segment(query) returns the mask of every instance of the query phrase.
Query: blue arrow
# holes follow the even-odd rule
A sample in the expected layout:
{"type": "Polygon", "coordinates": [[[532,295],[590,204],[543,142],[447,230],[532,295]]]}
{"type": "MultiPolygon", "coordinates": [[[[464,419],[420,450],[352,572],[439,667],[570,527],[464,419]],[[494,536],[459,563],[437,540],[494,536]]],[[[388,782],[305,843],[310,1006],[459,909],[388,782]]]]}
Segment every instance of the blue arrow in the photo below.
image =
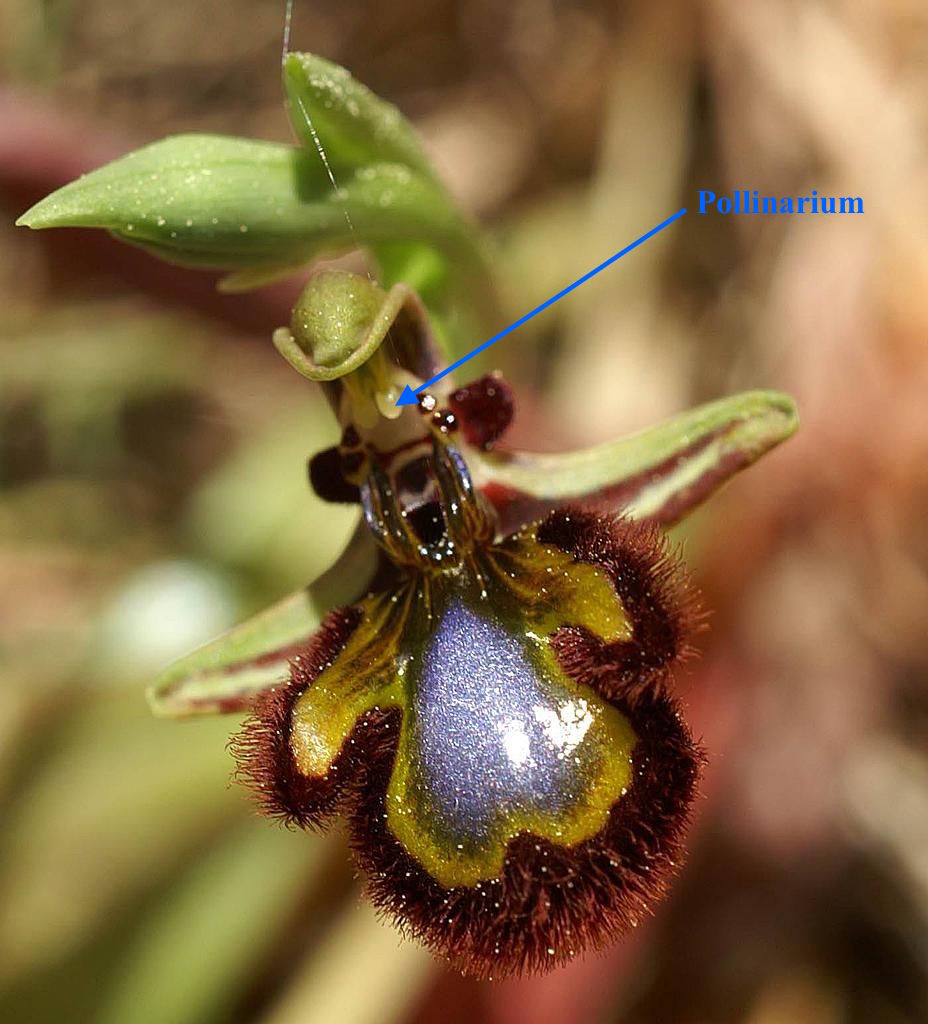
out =
{"type": "Polygon", "coordinates": [[[539,313],[546,309],[603,270],[687,213],[686,208],[682,208],[673,215],[656,226],[550,298],[452,364],[432,378],[420,385],[414,390],[407,385],[396,402],[397,406],[413,405],[418,404],[417,394],[425,390],[490,346],[515,330],[539,313]]]}

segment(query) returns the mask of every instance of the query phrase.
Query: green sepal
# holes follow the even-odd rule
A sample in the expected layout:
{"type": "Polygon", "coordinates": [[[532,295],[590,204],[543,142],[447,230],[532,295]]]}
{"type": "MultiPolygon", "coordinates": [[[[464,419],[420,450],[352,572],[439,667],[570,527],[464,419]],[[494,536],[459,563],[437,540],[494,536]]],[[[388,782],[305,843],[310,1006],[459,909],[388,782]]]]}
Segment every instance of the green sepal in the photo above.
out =
{"type": "MultiPolygon", "coordinates": [[[[363,237],[379,268],[381,283],[388,287],[401,282],[416,290],[436,321],[436,329],[456,352],[498,319],[497,298],[489,270],[490,259],[477,225],[459,215],[455,203],[439,181],[415,130],[396,107],[380,99],[342,67],[309,53],[290,53],[283,63],[283,78],[289,116],[295,133],[307,151],[328,165],[336,185],[340,187],[358,170],[385,163],[404,166],[424,182],[431,182],[455,231],[442,239],[424,230],[419,238],[398,240],[363,237]]],[[[442,219],[437,207],[430,216],[436,224],[442,219]]]]}
{"type": "Polygon", "coordinates": [[[327,164],[338,187],[360,168],[386,163],[404,166],[424,181],[431,182],[442,199],[452,222],[462,229],[442,242],[427,234],[413,240],[365,240],[379,266],[381,283],[388,287],[401,282],[415,290],[438,322],[435,328],[457,347],[484,331],[498,318],[496,293],[489,273],[489,258],[478,226],[457,214],[455,202],[441,184],[413,126],[395,106],[383,100],[351,76],[347,70],[311,53],[289,53],[283,64],[283,81],[292,128],[306,150],[327,164]]]}
{"type": "Polygon", "coordinates": [[[199,714],[233,712],[247,709],[255,695],[287,681],[291,657],[308,642],[329,610],[351,604],[364,595],[376,569],[377,550],[367,527],[360,523],[343,553],[330,568],[313,583],[266,609],[169,666],[147,691],[148,702],[155,714],[167,717],[184,717],[199,714]]]}
{"type": "MultiPolygon", "coordinates": [[[[439,185],[399,164],[368,165],[345,177],[335,192],[316,153],[285,145],[220,136],[188,134],[158,141],[85,175],[40,201],[18,219],[17,224],[37,229],[53,227],[98,227],[175,264],[232,271],[296,267],[323,252],[342,250],[361,244],[401,241],[429,243],[451,255],[471,251],[470,228],[450,204],[439,185]]],[[[237,286],[248,283],[242,275],[237,286]]]]}
{"type": "Polygon", "coordinates": [[[734,475],[797,431],[798,415],[793,399],[776,391],[750,391],[705,404],[643,431],[596,447],[563,453],[543,454],[520,452],[468,453],[475,478],[501,510],[505,530],[543,514],[554,505],[576,502],[592,507],[616,509],[631,517],[670,526],[681,519],[734,475]],[[507,522],[507,506],[513,510],[507,522]]]}
{"type": "Polygon", "coordinates": [[[427,178],[434,178],[433,169],[413,127],[396,107],[381,99],[354,78],[345,68],[310,53],[290,52],[283,62],[283,80],[289,116],[295,133],[309,152],[317,152],[321,145],[327,160],[334,172],[382,162],[404,164],[427,178]]]}

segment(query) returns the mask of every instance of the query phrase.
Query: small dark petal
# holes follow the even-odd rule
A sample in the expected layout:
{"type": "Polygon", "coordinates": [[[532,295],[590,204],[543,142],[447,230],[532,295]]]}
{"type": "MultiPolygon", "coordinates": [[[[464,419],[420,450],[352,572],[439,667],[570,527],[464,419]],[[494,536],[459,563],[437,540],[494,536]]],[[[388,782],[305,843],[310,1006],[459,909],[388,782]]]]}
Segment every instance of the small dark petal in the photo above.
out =
{"type": "Polygon", "coordinates": [[[368,876],[368,892],[375,905],[393,915],[399,927],[468,975],[491,977],[546,971],[566,963],[583,950],[606,947],[639,922],[667,889],[683,858],[682,842],[704,757],[682,722],[676,704],[665,692],[640,693],[615,703],[628,716],[639,737],[633,756],[633,781],[626,795],[615,804],[603,830],[587,841],[568,848],[524,834],[510,843],[502,877],[472,887],[442,888],[397,842],[386,827],[385,796],[399,733],[400,712],[393,712],[378,723],[378,731],[367,747],[369,775],[351,818],[351,841],[357,857],[368,876]]]}
{"type": "Polygon", "coordinates": [[[681,561],[670,552],[665,536],[654,525],[572,509],[555,511],[537,528],[538,541],[561,548],[579,561],[594,564],[609,576],[632,622],[633,636],[629,641],[607,644],[581,629],[565,627],[554,636],[552,643],[565,669],[577,680],[595,687],[608,699],[613,699],[615,687],[634,686],[640,690],[666,680],[673,667],[692,653],[690,639],[702,625],[700,602],[681,561]]]}
{"type": "Polygon", "coordinates": [[[329,613],[309,644],[291,661],[291,681],[264,693],[256,701],[250,715],[230,742],[230,749],[237,763],[236,779],[252,790],[262,812],[287,824],[307,828],[319,827],[335,813],[357,773],[357,764],[347,763],[354,758],[343,753],[324,777],[308,777],[299,772],[294,762],[290,744],[292,712],[297,699],[342,650],[360,620],[360,614],[354,607],[329,613]]]}
{"type": "Polygon", "coordinates": [[[361,469],[365,461],[365,454],[359,450],[351,450],[347,451],[340,449],[341,460],[340,465],[342,473],[346,480],[350,481],[361,469]]]}
{"type": "Polygon", "coordinates": [[[343,457],[336,446],[319,452],[309,460],[308,469],[310,482],[316,494],[325,501],[336,503],[360,503],[360,493],[357,486],[346,479],[343,472],[343,457]]]}
{"type": "Polygon", "coordinates": [[[491,448],[508,429],[514,413],[514,404],[511,388],[500,375],[487,375],[456,391],[448,398],[451,409],[459,420],[464,437],[472,446],[487,450],[491,448]]]}

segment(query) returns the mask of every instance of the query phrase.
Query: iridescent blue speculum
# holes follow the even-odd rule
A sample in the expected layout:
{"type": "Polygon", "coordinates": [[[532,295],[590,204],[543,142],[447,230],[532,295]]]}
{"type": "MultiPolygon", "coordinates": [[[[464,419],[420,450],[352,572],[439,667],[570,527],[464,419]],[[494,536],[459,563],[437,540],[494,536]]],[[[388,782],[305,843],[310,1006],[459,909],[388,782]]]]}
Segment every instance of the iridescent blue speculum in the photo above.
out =
{"type": "Polygon", "coordinates": [[[487,448],[509,421],[512,397],[501,379],[460,390],[444,409],[425,399],[418,410],[419,436],[388,451],[368,443],[350,426],[335,456],[313,470],[317,487],[340,501],[356,495],[382,555],[370,593],[351,607],[330,613],[312,642],[293,660],[290,682],[260,697],[235,746],[241,767],[267,812],[303,827],[323,826],[335,813],[348,817],[353,848],[375,904],[392,913],[401,928],[466,972],[486,977],[550,968],[617,938],[647,912],[676,868],[702,759],[666,686],[673,666],[684,656],[695,614],[691,590],[656,529],[619,518],[564,508],[501,537],[495,512],[473,483],[457,432],[487,448]]]}

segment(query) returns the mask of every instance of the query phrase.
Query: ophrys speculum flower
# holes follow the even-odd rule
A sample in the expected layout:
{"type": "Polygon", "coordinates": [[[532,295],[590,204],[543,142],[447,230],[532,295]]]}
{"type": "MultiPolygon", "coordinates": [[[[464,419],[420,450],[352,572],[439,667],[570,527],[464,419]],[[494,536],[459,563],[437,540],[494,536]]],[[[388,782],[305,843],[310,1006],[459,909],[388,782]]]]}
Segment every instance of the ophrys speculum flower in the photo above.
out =
{"type": "Polygon", "coordinates": [[[343,430],[339,445],[311,459],[311,481],[323,498],[359,504],[359,526],[345,552],[321,579],[169,668],[149,694],[156,713],[172,715],[252,709],[234,745],[243,778],[251,783],[264,810],[293,824],[315,828],[343,813],[372,898],[409,932],[462,969],[482,976],[548,968],[614,939],[649,911],[676,867],[702,760],[668,687],[698,616],[684,573],[659,532],[796,429],[792,400],[772,392],[750,392],[703,406],[634,436],[582,451],[548,455],[492,450],[513,415],[512,393],[501,379],[491,376],[459,390],[445,376],[417,407],[396,407],[402,389],[432,379],[443,363],[426,316],[427,306],[444,339],[460,332],[471,306],[484,306],[489,291],[484,246],[453,206],[402,116],[332,66],[309,55],[290,54],[283,74],[297,136],[307,142],[315,116],[341,189],[333,194],[312,145],[300,148],[197,135],[164,140],[67,186],[22,217],[29,226],[97,225],[176,262],[226,269],[239,289],[292,269],[320,251],[363,242],[375,258],[387,289],[356,275],[327,271],[312,278],[275,345],[296,370],[322,387],[343,430]]]}
{"type": "MultiPolygon", "coordinates": [[[[617,936],[647,910],[677,865],[701,759],[667,688],[668,674],[685,653],[696,615],[686,579],[653,525],[569,508],[503,529],[492,498],[501,488],[475,485],[468,462],[492,465],[491,441],[511,411],[511,395],[499,378],[424,398],[417,409],[398,409],[388,400],[406,383],[427,377],[433,361],[427,325],[411,295],[398,302],[367,281],[327,271],[307,286],[315,309],[329,308],[324,295],[351,293],[370,310],[347,336],[344,312],[334,322],[296,317],[282,350],[308,376],[322,380],[343,429],[343,443],[313,476],[321,493],[345,499],[355,487],[366,531],[379,552],[366,596],[327,616],[316,636],[301,650],[291,650],[290,681],[261,695],[235,746],[242,770],[266,811],[296,825],[318,827],[340,812],[350,819],[352,843],[375,903],[391,911],[402,926],[462,969],[485,976],[550,967],[617,936]],[[332,354],[336,338],[365,351],[373,363],[330,380],[319,354],[332,354]],[[496,425],[489,434],[478,430],[480,421],[496,425]]],[[[693,487],[692,462],[709,441],[691,437],[676,458],[634,475],[640,491],[660,480],[676,495],[671,475],[687,463],[686,487],[693,487]]],[[[514,507],[511,490],[501,502],[510,518],[514,507]]],[[[231,679],[247,666],[229,665],[231,679]]]]}
{"type": "Polygon", "coordinates": [[[475,491],[460,452],[435,431],[431,460],[440,497],[414,518],[400,509],[386,474],[374,462],[362,487],[366,517],[387,555],[386,584],[356,605],[329,617],[308,650],[295,658],[290,684],[263,697],[236,744],[242,765],[266,810],[299,825],[319,825],[339,809],[348,812],[354,849],[370,880],[372,897],[433,949],[476,974],[549,967],[622,932],[661,890],[676,862],[701,759],[664,685],[666,674],[683,653],[694,610],[684,583],[651,527],[579,512],[560,512],[496,541],[493,514],[475,491]]]}

